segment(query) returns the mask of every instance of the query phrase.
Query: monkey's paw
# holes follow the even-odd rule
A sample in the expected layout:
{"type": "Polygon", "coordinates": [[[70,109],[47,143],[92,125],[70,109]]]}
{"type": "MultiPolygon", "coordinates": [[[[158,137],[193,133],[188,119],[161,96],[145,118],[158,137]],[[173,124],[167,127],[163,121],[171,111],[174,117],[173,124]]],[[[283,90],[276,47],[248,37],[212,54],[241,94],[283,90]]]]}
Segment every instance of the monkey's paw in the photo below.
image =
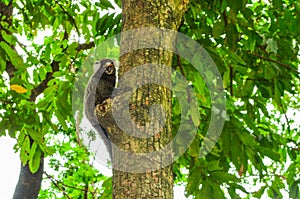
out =
{"type": "Polygon", "coordinates": [[[103,117],[108,111],[110,108],[111,110],[111,106],[112,100],[109,98],[105,100],[100,104],[96,105],[95,109],[94,111],[96,116],[98,115],[103,117]]]}

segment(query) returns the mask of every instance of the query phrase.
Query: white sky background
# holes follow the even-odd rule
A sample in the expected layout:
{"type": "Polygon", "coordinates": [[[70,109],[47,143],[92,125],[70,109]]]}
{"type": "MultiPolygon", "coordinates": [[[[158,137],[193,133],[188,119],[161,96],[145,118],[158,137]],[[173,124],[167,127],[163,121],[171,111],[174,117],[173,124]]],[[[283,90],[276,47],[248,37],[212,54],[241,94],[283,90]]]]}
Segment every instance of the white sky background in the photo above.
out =
{"type": "Polygon", "coordinates": [[[13,147],[16,142],[15,140],[9,137],[2,137],[4,136],[0,137],[0,190],[0,198],[3,199],[11,199],[13,195],[16,184],[19,176],[20,170],[20,164],[19,155],[18,153],[14,153],[13,147]]]}

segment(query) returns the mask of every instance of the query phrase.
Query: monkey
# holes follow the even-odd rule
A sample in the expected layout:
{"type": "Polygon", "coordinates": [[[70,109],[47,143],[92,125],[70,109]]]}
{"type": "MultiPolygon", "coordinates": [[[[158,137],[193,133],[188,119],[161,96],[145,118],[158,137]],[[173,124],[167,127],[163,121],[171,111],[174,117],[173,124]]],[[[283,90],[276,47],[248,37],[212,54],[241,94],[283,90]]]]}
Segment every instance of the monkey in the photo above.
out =
{"type": "Polygon", "coordinates": [[[115,65],[113,61],[109,59],[103,59],[100,61],[95,62],[96,70],[89,80],[86,90],[85,95],[84,106],[85,114],[87,118],[91,124],[97,131],[102,139],[111,157],[111,144],[109,136],[106,129],[100,125],[94,113],[95,108],[98,104],[102,104],[106,99],[111,98],[114,89],[116,84],[116,69],[115,65]]]}
{"type": "Polygon", "coordinates": [[[99,70],[102,71],[102,67],[104,71],[101,77],[100,78],[96,88],[95,101],[95,106],[99,104],[102,104],[105,99],[111,98],[112,93],[115,87],[116,81],[116,69],[113,61],[108,59],[104,59],[99,62],[96,62],[96,64],[100,65],[100,66],[99,70]]]}

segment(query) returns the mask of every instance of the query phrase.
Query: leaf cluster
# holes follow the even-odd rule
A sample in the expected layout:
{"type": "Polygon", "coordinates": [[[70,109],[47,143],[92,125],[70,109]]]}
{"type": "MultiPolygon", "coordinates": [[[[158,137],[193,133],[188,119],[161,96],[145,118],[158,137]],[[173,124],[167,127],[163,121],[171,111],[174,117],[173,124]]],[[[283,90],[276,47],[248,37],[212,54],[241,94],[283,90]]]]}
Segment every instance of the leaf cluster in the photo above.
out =
{"type": "MultiPolygon", "coordinates": [[[[250,197],[261,198],[280,198],[284,197],[299,198],[299,169],[295,169],[299,164],[299,124],[295,121],[295,114],[300,112],[297,103],[299,99],[299,31],[296,24],[300,24],[299,11],[299,2],[294,2],[282,0],[268,1],[233,1],[229,0],[213,1],[190,1],[188,12],[185,14],[180,31],[197,41],[206,49],[216,64],[223,78],[223,85],[227,92],[227,116],[221,136],[213,150],[203,159],[199,159],[197,155],[205,137],[209,123],[210,109],[208,93],[203,79],[191,65],[183,60],[175,60],[174,67],[183,72],[192,85],[199,101],[200,123],[197,130],[198,134],[186,154],[179,159],[175,165],[177,171],[186,170],[190,171],[181,179],[187,179],[186,195],[198,198],[246,198],[250,197]]],[[[173,126],[179,125],[179,107],[174,100],[173,107],[173,126]]]]}

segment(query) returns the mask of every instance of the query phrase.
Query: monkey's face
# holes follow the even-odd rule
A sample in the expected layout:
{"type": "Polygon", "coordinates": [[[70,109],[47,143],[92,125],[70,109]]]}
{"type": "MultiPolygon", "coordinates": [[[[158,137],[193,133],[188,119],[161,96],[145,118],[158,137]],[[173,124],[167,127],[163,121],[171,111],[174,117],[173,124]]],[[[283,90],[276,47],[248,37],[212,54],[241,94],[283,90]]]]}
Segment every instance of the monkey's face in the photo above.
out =
{"type": "Polygon", "coordinates": [[[116,73],[116,69],[114,63],[111,59],[103,59],[100,61],[95,62],[96,65],[99,65],[100,70],[103,72],[103,75],[114,76],[116,73]]]}
{"type": "Polygon", "coordinates": [[[104,66],[105,68],[105,72],[107,75],[111,75],[115,72],[115,68],[113,62],[106,62],[104,66]]]}

